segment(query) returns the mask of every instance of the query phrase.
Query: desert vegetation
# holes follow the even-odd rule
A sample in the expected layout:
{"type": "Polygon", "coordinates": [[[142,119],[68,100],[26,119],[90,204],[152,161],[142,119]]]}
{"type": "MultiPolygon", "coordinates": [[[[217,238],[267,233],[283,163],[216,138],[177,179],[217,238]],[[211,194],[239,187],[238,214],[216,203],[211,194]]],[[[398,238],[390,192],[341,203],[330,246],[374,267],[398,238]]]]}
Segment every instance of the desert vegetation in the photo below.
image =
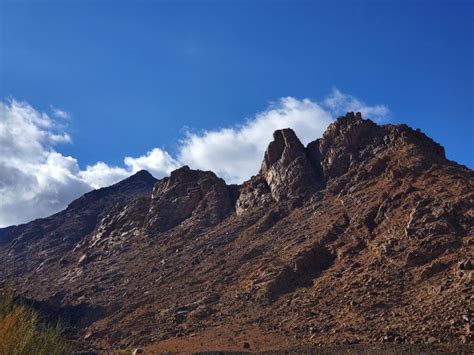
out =
{"type": "Polygon", "coordinates": [[[23,354],[69,354],[72,350],[72,343],[65,338],[63,328],[59,322],[51,323],[47,321],[35,310],[31,307],[20,302],[15,301],[12,288],[8,287],[0,292],[0,354],[18,355],[23,354]]]}

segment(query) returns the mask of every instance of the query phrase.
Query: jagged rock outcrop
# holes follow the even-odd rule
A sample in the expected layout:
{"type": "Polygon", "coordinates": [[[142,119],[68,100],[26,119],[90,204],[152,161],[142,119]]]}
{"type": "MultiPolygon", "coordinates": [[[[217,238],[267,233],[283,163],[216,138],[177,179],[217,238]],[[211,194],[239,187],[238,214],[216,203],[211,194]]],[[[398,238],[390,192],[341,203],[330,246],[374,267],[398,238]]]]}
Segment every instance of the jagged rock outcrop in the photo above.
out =
{"type": "Polygon", "coordinates": [[[248,181],[243,183],[239,190],[239,196],[236,202],[235,208],[237,215],[243,215],[247,210],[251,210],[256,207],[262,207],[269,206],[273,200],[271,194],[269,187],[264,177],[259,175],[253,177],[248,181]]]}
{"type": "Polygon", "coordinates": [[[321,165],[325,178],[328,179],[340,176],[349,170],[351,164],[356,164],[358,160],[363,159],[364,155],[364,151],[370,144],[377,145],[381,143],[376,140],[381,140],[380,129],[375,123],[369,120],[362,120],[360,113],[348,113],[345,117],[339,119],[328,127],[322,138],[310,143],[308,146],[309,153],[313,160],[318,161],[321,165]]]}
{"type": "MultiPolygon", "coordinates": [[[[308,154],[313,162],[320,165],[326,180],[342,176],[352,168],[358,169],[365,164],[373,164],[375,158],[375,170],[380,170],[387,161],[400,155],[399,149],[403,150],[404,156],[415,157],[418,161],[414,166],[412,160],[406,169],[429,168],[433,162],[439,159],[445,159],[444,148],[418,130],[414,130],[405,125],[391,125],[379,126],[370,120],[363,119],[360,113],[349,112],[346,116],[340,118],[329,126],[322,138],[316,140],[308,144],[308,154]]],[[[396,162],[405,165],[401,159],[396,162]]]]}
{"type": "Polygon", "coordinates": [[[471,343],[473,318],[468,305],[472,302],[474,223],[474,174],[472,170],[447,160],[442,147],[424,134],[405,125],[380,125],[350,112],[331,124],[322,137],[304,147],[291,129],[277,130],[266,152],[259,174],[238,186],[228,186],[213,173],[182,167],[159,181],[143,171],[115,185],[86,194],[58,214],[23,225],[0,230],[0,286],[12,279],[18,294],[66,317],[73,324],[72,332],[86,348],[119,349],[143,346],[145,351],[194,350],[235,350],[235,333],[245,337],[243,344],[253,350],[324,344],[380,343],[471,343]]]}
{"type": "Polygon", "coordinates": [[[212,172],[205,172],[197,170],[191,170],[187,165],[172,172],[169,177],[159,181],[154,187],[151,199],[150,208],[147,220],[147,228],[151,233],[162,232],[174,227],[185,220],[189,218],[199,221],[199,224],[212,225],[221,221],[233,208],[232,193],[223,180],[219,178],[212,172]]]}
{"type": "Polygon", "coordinates": [[[318,176],[317,171],[309,159],[305,148],[292,129],[282,129],[274,132],[274,140],[271,142],[266,150],[260,173],[265,179],[270,189],[273,198],[277,201],[299,197],[306,194],[307,195],[321,186],[322,182],[320,176],[318,176]]]}

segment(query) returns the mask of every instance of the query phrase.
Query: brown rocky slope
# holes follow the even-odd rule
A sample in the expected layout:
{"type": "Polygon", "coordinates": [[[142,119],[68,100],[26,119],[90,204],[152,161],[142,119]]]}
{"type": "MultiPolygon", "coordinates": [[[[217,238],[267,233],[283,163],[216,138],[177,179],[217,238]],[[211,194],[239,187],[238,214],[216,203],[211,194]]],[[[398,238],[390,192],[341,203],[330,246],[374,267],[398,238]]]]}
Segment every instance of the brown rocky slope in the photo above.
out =
{"type": "Polygon", "coordinates": [[[146,346],[152,350],[231,350],[247,348],[257,350],[323,344],[386,343],[470,343],[472,339],[472,248],[474,241],[474,173],[470,169],[447,160],[442,147],[420,132],[405,125],[379,125],[356,114],[349,113],[329,126],[323,137],[304,147],[291,129],[277,130],[266,152],[259,174],[239,186],[227,184],[213,173],[181,168],[160,181],[143,171],[115,185],[88,193],[57,214],[27,224],[0,230],[0,284],[12,279],[18,294],[67,319],[84,346],[107,349],[146,346]]]}

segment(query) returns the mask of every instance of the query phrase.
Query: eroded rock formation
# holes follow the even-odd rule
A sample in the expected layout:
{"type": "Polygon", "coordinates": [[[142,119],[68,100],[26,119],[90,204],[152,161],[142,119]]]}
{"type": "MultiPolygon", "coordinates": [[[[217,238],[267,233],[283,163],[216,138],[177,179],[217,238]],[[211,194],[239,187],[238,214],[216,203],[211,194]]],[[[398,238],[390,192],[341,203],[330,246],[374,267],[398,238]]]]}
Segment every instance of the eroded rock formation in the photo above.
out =
{"type": "Polygon", "coordinates": [[[378,125],[356,113],[349,113],[330,125],[322,137],[304,147],[290,128],[277,131],[265,154],[260,172],[240,186],[229,186],[214,174],[182,167],[159,181],[143,171],[113,186],[88,193],[58,214],[23,225],[0,230],[0,283],[14,279],[16,293],[55,310],[72,321],[75,336],[87,347],[110,348],[140,346],[168,346],[163,341],[179,337],[181,342],[198,345],[210,338],[230,346],[230,330],[247,336],[246,344],[252,349],[263,338],[275,344],[300,345],[389,342],[406,343],[468,343],[472,341],[472,247],[474,239],[474,176],[471,170],[446,159],[443,148],[424,134],[405,125],[378,125]]]}

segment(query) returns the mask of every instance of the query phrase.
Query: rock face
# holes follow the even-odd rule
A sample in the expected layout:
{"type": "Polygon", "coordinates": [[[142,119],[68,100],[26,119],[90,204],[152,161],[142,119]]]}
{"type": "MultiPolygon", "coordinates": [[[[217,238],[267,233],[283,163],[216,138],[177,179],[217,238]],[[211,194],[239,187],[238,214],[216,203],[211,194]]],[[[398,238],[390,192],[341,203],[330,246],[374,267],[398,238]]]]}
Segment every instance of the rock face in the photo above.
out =
{"type": "Polygon", "coordinates": [[[250,180],[246,182],[240,187],[239,196],[237,200],[235,209],[238,216],[242,215],[248,210],[252,211],[256,207],[265,207],[270,205],[273,200],[270,191],[269,187],[264,177],[260,175],[253,177],[250,180]]]}
{"type": "Polygon", "coordinates": [[[169,178],[165,178],[157,183],[154,188],[151,198],[150,211],[148,215],[147,226],[149,231],[154,232],[163,232],[174,227],[185,220],[191,218],[207,225],[212,225],[221,221],[233,208],[233,204],[231,192],[223,180],[217,177],[214,173],[192,170],[185,166],[172,172],[169,178]]]}
{"type": "Polygon", "coordinates": [[[443,148],[424,134],[405,125],[378,125],[356,113],[349,113],[331,124],[323,136],[304,147],[290,128],[277,131],[265,154],[260,172],[242,185],[228,185],[213,173],[182,167],[159,181],[143,171],[115,185],[85,194],[58,214],[23,225],[0,229],[0,286],[12,279],[19,295],[71,322],[74,335],[87,347],[118,349],[151,346],[161,351],[172,350],[173,339],[180,339],[181,349],[208,350],[217,343],[224,350],[234,350],[231,340],[235,334],[246,334],[239,344],[248,343],[251,350],[322,344],[373,343],[472,343],[472,292],[474,225],[474,175],[471,170],[446,159],[443,148]]]}
{"type": "Polygon", "coordinates": [[[342,175],[349,170],[350,166],[356,164],[358,160],[362,160],[366,149],[370,151],[370,145],[379,146],[382,135],[380,131],[382,129],[370,120],[363,120],[360,115],[355,115],[349,112],[344,118],[337,121],[329,126],[322,139],[312,142],[308,147],[314,160],[319,160],[325,177],[328,179],[342,175]]]}
{"type": "Polygon", "coordinates": [[[273,197],[277,202],[284,199],[292,198],[307,194],[321,186],[321,178],[317,173],[316,167],[312,165],[307,155],[306,149],[297,137],[293,130],[288,129],[274,131],[274,139],[269,145],[266,151],[260,172],[261,175],[264,176],[273,197]]]}

